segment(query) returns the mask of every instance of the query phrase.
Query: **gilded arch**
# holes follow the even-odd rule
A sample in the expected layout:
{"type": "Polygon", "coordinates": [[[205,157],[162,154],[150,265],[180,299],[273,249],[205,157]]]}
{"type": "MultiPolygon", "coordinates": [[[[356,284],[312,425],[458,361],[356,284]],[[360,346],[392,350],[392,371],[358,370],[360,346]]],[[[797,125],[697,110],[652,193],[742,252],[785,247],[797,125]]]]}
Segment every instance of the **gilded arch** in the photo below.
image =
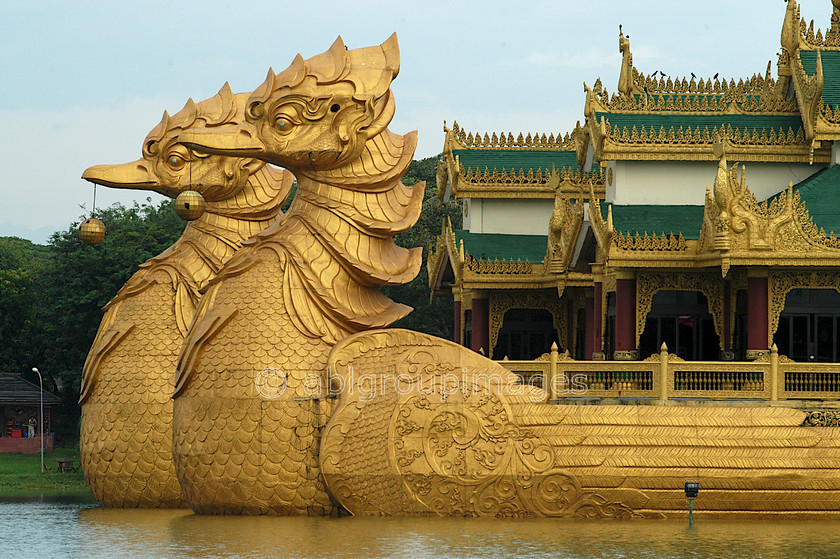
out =
{"type": "Polygon", "coordinates": [[[778,327],[781,313],[784,309],[787,294],[794,289],[833,289],[840,294],[840,275],[834,272],[824,271],[776,271],[769,274],[768,296],[769,300],[768,312],[770,324],[768,330],[768,348],[773,342],[773,337],[778,327]]]}
{"type": "Polygon", "coordinates": [[[653,297],[658,292],[663,290],[686,291],[699,291],[706,297],[709,311],[713,319],[714,327],[719,339],[720,350],[725,350],[723,333],[724,317],[724,298],[725,294],[724,281],[717,274],[711,273],[705,274],[672,272],[664,273],[643,273],[637,274],[636,285],[636,305],[637,305],[635,338],[637,347],[646,322],[647,316],[651,310],[653,297]]]}
{"type": "Polygon", "coordinates": [[[493,358],[493,349],[497,344],[499,333],[502,327],[505,313],[509,310],[517,308],[522,309],[544,309],[551,313],[555,329],[559,338],[564,344],[568,334],[567,315],[564,303],[566,299],[562,297],[552,297],[553,292],[537,293],[530,292],[524,293],[495,292],[490,294],[489,301],[490,326],[489,339],[489,357],[493,358]]]}

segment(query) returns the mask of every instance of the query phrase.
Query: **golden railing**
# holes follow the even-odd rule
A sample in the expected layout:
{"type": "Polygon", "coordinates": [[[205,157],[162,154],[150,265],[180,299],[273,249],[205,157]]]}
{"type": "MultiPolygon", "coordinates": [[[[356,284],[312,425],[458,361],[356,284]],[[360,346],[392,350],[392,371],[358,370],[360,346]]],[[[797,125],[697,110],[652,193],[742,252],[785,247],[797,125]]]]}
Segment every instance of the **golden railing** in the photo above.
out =
{"type": "Polygon", "coordinates": [[[558,353],[555,344],[548,355],[537,361],[499,361],[501,365],[520,376],[521,382],[549,388],[551,401],[573,398],[605,398],[634,397],[664,400],[688,398],[698,398],[714,400],[749,399],[774,401],[781,400],[840,400],[840,363],[799,363],[779,355],[775,344],[765,359],[749,362],[719,361],[685,361],[669,353],[667,346],[663,343],[660,353],[642,361],[576,361],[558,353]]]}

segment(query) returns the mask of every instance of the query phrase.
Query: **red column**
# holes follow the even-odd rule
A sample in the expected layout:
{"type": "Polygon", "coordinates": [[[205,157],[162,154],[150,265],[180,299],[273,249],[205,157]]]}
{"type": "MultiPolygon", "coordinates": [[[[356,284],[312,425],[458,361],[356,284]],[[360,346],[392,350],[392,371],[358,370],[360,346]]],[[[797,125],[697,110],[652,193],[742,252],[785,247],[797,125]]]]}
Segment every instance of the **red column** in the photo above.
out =
{"type": "Polygon", "coordinates": [[[637,358],[635,333],[636,319],[636,290],[635,279],[616,279],[616,343],[614,359],[630,360],[637,358]]]}
{"type": "Polygon", "coordinates": [[[461,301],[454,301],[454,320],[453,341],[461,346],[463,343],[461,336],[461,301]]]}
{"type": "MultiPolygon", "coordinates": [[[[584,352],[583,350],[584,359],[590,360],[594,351],[595,328],[594,324],[596,319],[594,310],[595,306],[595,302],[594,299],[585,299],[585,329],[584,352]]],[[[601,285],[596,282],[596,286],[601,285]]]]}
{"type": "Polygon", "coordinates": [[[567,333],[566,340],[561,340],[561,343],[565,344],[563,350],[569,351],[570,355],[573,354],[573,349],[575,344],[576,316],[575,309],[572,297],[568,297],[567,304],[567,333]]]}
{"type": "Polygon", "coordinates": [[[591,329],[587,328],[587,346],[586,359],[593,359],[593,354],[602,352],[602,341],[603,335],[602,331],[603,311],[603,283],[600,281],[595,281],[593,299],[591,302],[591,314],[590,311],[590,302],[587,300],[587,324],[589,324],[590,313],[591,315],[591,329]]]}
{"type": "Polygon", "coordinates": [[[723,337],[724,359],[733,359],[732,352],[732,325],[731,321],[732,315],[732,302],[731,298],[732,292],[731,280],[725,280],[724,285],[724,312],[722,334],[723,337]]]}
{"type": "Polygon", "coordinates": [[[489,357],[490,353],[489,342],[489,299],[474,299],[472,301],[472,350],[477,352],[483,348],[484,355],[489,357]]]}
{"type": "Polygon", "coordinates": [[[747,348],[746,357],[751,360],[755,359],[768,351],[768,277],[748,277],[747,286],[747,348]]]}

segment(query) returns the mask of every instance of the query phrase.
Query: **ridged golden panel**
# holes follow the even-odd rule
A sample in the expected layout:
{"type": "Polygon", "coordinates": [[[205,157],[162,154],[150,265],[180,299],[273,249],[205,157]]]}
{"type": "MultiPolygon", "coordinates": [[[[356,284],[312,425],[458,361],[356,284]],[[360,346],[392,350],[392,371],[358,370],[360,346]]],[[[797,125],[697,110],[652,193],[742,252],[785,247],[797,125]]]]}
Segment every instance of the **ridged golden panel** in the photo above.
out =
{"type": "Polygon", "coordinates": [[[226,84],[217,96],[197,104],[190,100],[183,110],[169,118],[168,114],[145,140],[142,160],[122,165],[91,167],[82,177],[98,184],[118,188],[146,188],[175,198],[180,191],[198,190],[206,200],[206,212],[187,226],[181,238],[162,254],[145,263],[110,302],[85,365],[82,384],[81,453],[85,476],[99,504],[111,507],[177,507],[186,505],[176,477],[172,454],[172,394],[179,351],[198,302],[200,288],[213,278],[221,265],[231,257],[243,241],[282,216],[280,208],[289,193],[293,180],[292,174],[271,168],[254,159],[193,154],[178,142],[178,135],[187,129],[241,121],[247,95],[234,96],[226,84]]]}
{"type": "Polygon", "coordinates": [[[540,389],[516,383],[517,378],[496,363],[454,343],[406,330],[380,330],[357,334],[335,345],[328,363],[334,382],[344,387],[323,435],[320,461],[331,495],[352,514],[381,515],[617,517],[677,518],[686,514],[683,483],[700,480],[701,490],[694,509],[706,517],[730,518],[774,515],[781,518],[808,518],[840,516],[840,449],[833,428],[802,426],[808,414],[796,409],[767,407],[601,406],[562,406],[545,404],[548,395],[540,389]]]}
{"type": "Polygon", "coordinates": [[[207,288],[181,353],[175,390],[173,447],[177,473],[189,505],[199,513],[333,515],[340,511],[328,493],[318,461],[321,432],[331,412],[326,373],[327,354],[335,343],[355,332],[388,325],[412,310],[381,295],[378,286],[409,282],[420,271],[420,249],[407,250],[394,244],[392,235],[410,228],[420,215],[424,185],[407,188],[399,181],[410,163],[416,144],[416,133],[400,136],[386,130],[394,111],[390,83],[398,71],[399,55],[395,36],[381,46],[348,51],[339,39],[328,52],[306,60],[298,56],[288,70],[270,76],[248,101],[247,123],[195,130],[180,136],[192,149],[220,154],[249,154],[288,167],[299,181],[296,197],[285,218],[254,237],[223,268],[207,288]]]}

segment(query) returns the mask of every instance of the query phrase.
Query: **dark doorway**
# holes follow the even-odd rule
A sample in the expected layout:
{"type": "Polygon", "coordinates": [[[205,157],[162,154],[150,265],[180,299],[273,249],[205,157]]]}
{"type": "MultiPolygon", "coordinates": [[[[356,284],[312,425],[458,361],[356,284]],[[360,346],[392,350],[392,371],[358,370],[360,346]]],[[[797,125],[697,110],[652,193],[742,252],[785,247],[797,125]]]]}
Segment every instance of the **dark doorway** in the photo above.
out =
{"type": "Polygon", "coordinates": [[[654,295],[651,310],[647,317],[644,330],[639,339],[639,357],[643,358],[659,353],[662,342],[666,343],[669,351],[686,360],[717,360],[719,356],[719,339],[714,327],[714,322],[708,310],[706,297],[700,292],[663,290],[654,295]]]}
{"type": "Polygon", "coordinates": [[[840,294],[831,289],[794,289],[786,295],[784,311],[780,315],[778,327],[774,335],[774,339],[780,354],[785,355],[796,361],[837,362],[840,355],[838,344],[838,328],[840,328],[840,294]]]}
{"type": "Polygon", "coordinates": [[[560,346],[552,315],[549,311],[541,309],[512,309],[505,312],[497,343],[493,351],[493,359],[501,359],[507,357],[512,360],[532,360],[549,351],[552,343],[557,342],[560,346]]]}

